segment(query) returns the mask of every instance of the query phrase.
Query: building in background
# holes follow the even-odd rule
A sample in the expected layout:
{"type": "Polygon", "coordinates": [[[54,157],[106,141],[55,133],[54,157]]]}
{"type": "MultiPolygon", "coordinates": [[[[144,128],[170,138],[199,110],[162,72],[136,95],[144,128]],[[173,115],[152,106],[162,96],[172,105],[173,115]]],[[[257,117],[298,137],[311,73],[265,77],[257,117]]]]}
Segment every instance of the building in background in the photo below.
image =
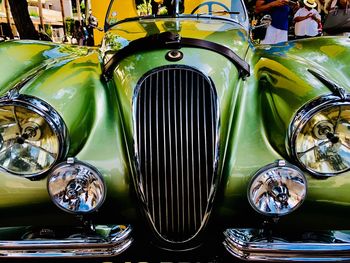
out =
{"type": "Polygon", "coordinates": [[[4,0],[0,1],[0,35],[3,36],[9,36],[11,35],[10,32],[15,32],[16,30],[10,13],[9,8],[5,8],[8,6],[7,0],[4,0]]]}
{"type": "MultiPolygon", "coordinates": [[[[63,29],[63,22],[62,17],[64,16],[65,20],[77,20],[82,19],[84,14],[80,13],[80,8],[76,8],[77,4],[80,0],[28,0],[28,7],[31,18],[36,29],[39,30],[39,25],[41,24],[40,17],[40,9],[39,2],[41,2],[42,18],[45,29],[52,37],[55,42],[62,42],[65,37],[65,33],[63,29]],[[72,3],[74,3],[75,9],[75,13],[73,13],[73,7],[72,3]],[[61,7],[63,5],[63,13],[61,7]]],[[[93,15],[98,19],[99,27],[103,28],[105,17],[110,0],[83,0],[82,2],[86,8],[86,13],[91,8],[93,15]]],[[[0,35],[8,35],[9,28],[6,13],[5,2],[6,0],[2,0],[0,4],[0,35]]],[[[104,34],[98,30],[94,30],[95,45],[99,45],[104,34]]],[[[10,10],[9,12],[11,28],[14,36],[18,36],[18,35],[10,10]]],[[[71,32],[67,32],[68,36],[71,32]]]]}
{"type": "MultiPolygon", "coordinates": [[[[42,1],[34,0],[28,0],[28,5],[29,13],[35,26],[38,31],[41,23],[40,18],[40,8],[39,3],[41,2],[42,17],[45,30],[52,37],[53,41],[58,42],[62,42],[65,36],[64,35],[63,23],[62,14],[61,4],[60,0],[40,0],[42,1]]],[[[72,6],[70,0],[62,0],[64,11],[65,17],[73,17],[72,6]]]]}
{"type": "MultiPolygon", "coordinates": [[[[39,25],[43,24],[46,32],[52,37],[53,41],[62,42],[65,38],[65,34],[63,26],[63,16],[66,18],[72,18],[73,20],[74,15],[72,9],[72,4],[71,0],[28,0],[28,10],[34,25],[37,30],[39,30],[39,25]],[[42,15],[42,18],[39,16],[42,15]]],[[[2,0],[0,4],[0,35],[8,35],[7,33],[9,29],[6,11],[6,0],[2,0]]],[[[18,36],[16,28],[10,12],[9,13],[10,16],[9,20],[11,25],[11,29],[14,36],[18,36]]]]}

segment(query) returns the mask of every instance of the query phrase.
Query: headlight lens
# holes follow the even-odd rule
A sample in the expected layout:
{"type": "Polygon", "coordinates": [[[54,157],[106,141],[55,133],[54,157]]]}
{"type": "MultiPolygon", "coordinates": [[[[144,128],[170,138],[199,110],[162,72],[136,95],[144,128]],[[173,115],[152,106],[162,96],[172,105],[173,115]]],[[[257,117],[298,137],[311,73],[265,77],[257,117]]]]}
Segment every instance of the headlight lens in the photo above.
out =
{"type": "Polygon", "coordinates": [[[34,177],[44,173],[50,169],[58,159],[65,155],[65,150],[67,146],[67,131],[65,126],[59,115],[46,103],[36,98],[22,95],[15,98],[0,100],[0,166],[8,172],[26,177],[34,177]]]}
{"type": "Polygon", "coordinates": [[[305,106],[297,115],[291,126],[290,146],[293,156],[302,166],[313,174],[324,176],[329,176],[347,171],[350,167],[350,102],[341,101],[338,97],[331,97],[327,98],[321,98],[305,106]]]}
{"type": "Polygon", "coordinates": [[[67,162],[57,165],[48,177],[48,191],[54,203],[60,208],[67,212],[79,214],[89,213],[98,209],[104,201],[106,192],[106,187],[102,176],[97,169],[85,163],[69,158],[67,162]]]}
{"type": "Polygon", "coordinates": [[[307,188],[307,184],[306,179],[302,172],[296,167],[285,163],[285,161],[279,161],[275,164],[271,164],[261,169],[254,175],[248,188],[248,199],[252,207],[258,212],[267,216],[282,216],[291,213],[301,205],[306,196],[307,188]]]}

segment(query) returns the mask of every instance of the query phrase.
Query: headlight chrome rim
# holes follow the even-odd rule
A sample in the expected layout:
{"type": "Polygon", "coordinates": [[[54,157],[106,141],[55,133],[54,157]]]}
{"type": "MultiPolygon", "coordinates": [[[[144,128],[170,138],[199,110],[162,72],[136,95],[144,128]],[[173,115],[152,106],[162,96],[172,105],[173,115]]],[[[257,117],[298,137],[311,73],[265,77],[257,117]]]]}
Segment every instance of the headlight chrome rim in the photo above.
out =
{"type": "MultiPolygon", "coordinates": [[[[304,174],[298,167],[286,162],[285,160],[277,160],[276,162],[267,165],[261,168],[256,172],[255,172],[250,181],[247,190],[247,196],[249,203],[254,210],[260,214],[267,217],[281,217],[289,214],[293,212],[299,208],[303,203],[306,198],[307,194],[308,185],[307,180],[304,174]],[[256,184],[256,180],[266,175],[266,178],[268,172],[275,173],[279,169],[289,170],[289,172],[294,172],[299,175],[299,180],[302,180],[303,188],[301,193],[302,195],[300,200],[298,200],[298,203],[289,209],[284,212],[274,213],[265,212],[258,208],[256,204],[254,203],[252,193],[253,185],[256,184]]],[[[287,194],[291,193],[290,192],[288,187],[274,184],[276,187],[276,189],[270,188],[271,192],[268,192],[274,200],[280,202],[280,203],[288,201],[287,194]]],[[[267,179],[270,179],[273,184],[275,178],[271,177],[267,179]]],[[[267,185],[271,184],[269,181],[267,185]]]]}
{"type": "MultiPolygon", "coordinates": [[[[99,210],[99,209],[103,204],[106,198],[107,188],[104,178],[97,168],[85,162],[77,160],[76,158],[68,158],[67,161],[57,164],[51,171],[47,179],[47,190],[52,201],[57,207],[66,212],[71,214],[78,215],[84,215],[93,213],[99,210]],[[63,206],[59,204],[56,200],[54,195],[51,191],[51,185],[50,187],[51,179],[54,177],[56,172],[62,169],[67,168],[72,168],[75,166],[80,166],[85,168],[88,170],[92,171],[97,177],[101,184],[102,188],[102,195],[99,200],[97,205],[95,207],[88,211],[74,211],[63,206]]],[[[56,178],[59,176],[57,174],[56,178]]]]}
{"type": "Polygon", "coordinates": [[[54,167],[58,162],[66,157],[69,149],[69,139],[68,130],[62,118],[54,108],[44,101],[34,96],[26,95],[16,93],[12,96],[5,96],[0,99],[0,107],[5,106],[20,107],[30,111],[38,115],[47,122],[48,125],[57,138],[59,146],[57,156],[55,160],[48,168],[36,173],[26,174],[9,170],[2,166],[0,168],[1,169],[11,174],[19,176],[33,180],[40,178],[54,167]]]}
{"type": "MultiPolygon", "coordinates": [[[[316,98],[303,106],[298,110],[289,126],[286,143],[286,147],[289,154],[298,164],[301,168],[313,175],[317,177],[330,177],[335,176],[341,174],[350,170],[350,166],[346,169],[338,171],[321,173],[310,168],[301,161],[296,150],[297,139],[302,130],[308,123],[315,116],[323,111],[329,110],[333,107],[339,107],[350,106],[350,95],[346,94],[344,98],[330,94],[316,98]]],[[[318,139],[322,140],[322,134],[317,134],[317,129],[315,126],[313,131],[318,139]]],[[[331,125],[325,125],[329,127],[326,127],[331,129],[331,125]]],[[[328,138],[331,143],[332,138],[328,138]]]]}

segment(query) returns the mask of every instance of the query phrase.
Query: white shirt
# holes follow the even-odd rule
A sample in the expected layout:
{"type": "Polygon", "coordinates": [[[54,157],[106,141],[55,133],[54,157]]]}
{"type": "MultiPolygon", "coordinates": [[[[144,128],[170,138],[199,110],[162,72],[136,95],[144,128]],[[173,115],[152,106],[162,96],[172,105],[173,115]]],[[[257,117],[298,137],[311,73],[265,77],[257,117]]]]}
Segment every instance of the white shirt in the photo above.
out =
{"type": "MultiPolygon", "coordinates": [[[[298,22],[295,23],[295,35],[298,36],[316,36],[318,33],[318,24],[315,20],[310,17],[302,21],[298,22]]],[[[314,14],[318,19],[322,19],[321,18],[318,12],[314,9],[308,10],[304,7],[302,8],[301,8],[295,13],[294,18],[307,15],[310,13],[314,14]]]]}
{"type": "Polygon", "coordinates": [[[264,44],[274,44],[288,41],[288,31],[279,29],[276,28],[271,25],[269,25],[267,29],[265,38],[259,43],[264,44]]]}

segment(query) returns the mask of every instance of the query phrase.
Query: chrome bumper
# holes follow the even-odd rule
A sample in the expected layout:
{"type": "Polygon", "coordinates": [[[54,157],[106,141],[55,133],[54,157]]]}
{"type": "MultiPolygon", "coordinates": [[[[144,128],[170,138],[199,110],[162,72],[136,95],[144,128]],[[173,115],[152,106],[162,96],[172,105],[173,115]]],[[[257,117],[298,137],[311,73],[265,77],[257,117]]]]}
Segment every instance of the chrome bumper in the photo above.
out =
{"type": "MultiPolygon", "coordinates": [[[[112,257],[120,254],[128,248],[132,242],[130,226],[122,226],[97,226],[95,232],[83,233],[76,232],[69,236],[64,238],[44,237],[45,236],[62,236],[62,234],[57,231],[53,232],[53,229],[40,229],[40,234],[31,232],[28,232],[22,236],[22,240],[0,240],[0,259],[4,257],[9,258],[82,258],[105,257],[112,257]]],[[[0,228],[0,233],[15,231],[22,232],[15,228],[0,228]]]]}
{"type": "Polygon", "coordinates": [[[229,229],[224,232],[225,236],[224,247],[234,256],[243,260],[250,261],[286,262],[319,262],[350,261],[350,231],[335,231],[313,232],[302,233],[300,235],[293,233],[292,237],[279,236],[275,235],[270,236],[266,235],[263,231],[254,229],[229,229]]]}

